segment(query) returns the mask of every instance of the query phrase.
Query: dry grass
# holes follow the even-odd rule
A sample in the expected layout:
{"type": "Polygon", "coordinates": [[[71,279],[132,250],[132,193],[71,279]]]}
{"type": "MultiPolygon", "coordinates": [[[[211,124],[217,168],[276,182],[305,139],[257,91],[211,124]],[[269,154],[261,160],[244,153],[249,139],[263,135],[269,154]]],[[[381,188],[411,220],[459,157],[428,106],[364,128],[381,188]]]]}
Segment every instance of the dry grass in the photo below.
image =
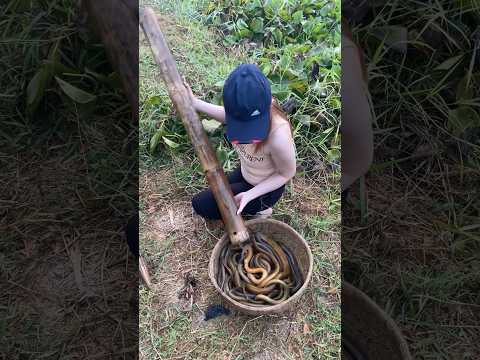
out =
{"type": "MultiPolygon", "coordinates": [[[[396,320],[410,344],[414,356],[422,357],[434,353],[451,358],[473,358],[480,353],[480,349],[475,341],[479,334],[480,308],[476,303],[478,284],[478,276],[474,269],[476,261],[468,256],[468,246],[463,240],[456,244],[457,238],[446,225],[449,217],[438,211],[439,193],[435,186],[440,177],[436,181],[428,177],[428,188],[421,180],[408,177],[402,179],[398,174],[394,176],[369,176],[367,180],[368,189],[369,222],[361,226],[358,214],[351,205],[346,207],[342,215],[346,227],[342,241],[344,248],[342,267],[347,279],[365,291],[382,306],[396,320]]],[[[356,204],[359,194],[355,190],[350,201],[356,204]]],[[[448,197],[459,191],[451,188],[448,197]]],[[[448,181],[455,182],[454,174],[448,181]]]]}
{"type": "Polygon", "coordinates": [[[1,303],[9,306],[1,308],[4,330],[9,329],[2,336],[2,352],[6,359],[60,358],[79,359],[107,358],[113,354],[121,358],[131,358],[135,351],[134,340],[138,333],[136,319],[130,315],[136,311],[137,295],[137,264],[129,253],[122,235],[122,224],[108,205],[108,201],[86,187],[86,173],[81,161],[65,159],[48,151],[32,159],[24,153],[20,162],[3,162],[2,185],[4,191],[0,209],[3,214],[0,224],[2,239],[1,303]]]}

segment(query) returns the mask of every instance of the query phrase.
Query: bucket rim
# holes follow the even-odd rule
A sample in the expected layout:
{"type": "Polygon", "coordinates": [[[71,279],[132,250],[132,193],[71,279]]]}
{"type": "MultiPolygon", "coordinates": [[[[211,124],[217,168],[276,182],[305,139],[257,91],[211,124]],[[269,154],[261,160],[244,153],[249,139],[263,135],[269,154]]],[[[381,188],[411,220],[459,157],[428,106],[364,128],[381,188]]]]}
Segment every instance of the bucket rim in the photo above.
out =
{"type": "MultiPolygon", "coordinates": [[[[342,298],[349,295],[353,295],[360,298],[364,301],[366,305],[371,307],[379,316],[385,320],[385,323],[388,329],[392,331],[392,334],[394,338],[398,343],[400,351],[400,354],[403,360],[411,360],[413,359],[410,353],[408,345],[405,338],[402,333],[400,329],[394,320],[371,298],[364,292],[347,281],[342,278],[342,298]]],[[[342,303],[343,305],[343,298],[342,303]]]]}
{"type": "Polygon", "coordinates": [[[281,221],[274,219],[253,219],[245,222],[247,228],[251,225],[266,223],[270,223],[282,227],[287,227],[292,234],[300,240],[306,250],[309,266],[308,264],[307,274],[303,284],[294,295],[290,297],[285,301],[279,304],[271,305],[266,305],[262,307],[251,306],[243,304],[229,297],[218,285],[214,271],[214,259],[213,255],[219,251],[215,251],[228,240],[228,233],[225,233],[219,241],[215,245],[212,251],[209,262],[209,278],[212,283],[221,296],[229,301],[239,309],[243,309],[247,312],[254,312],[265,315],[267,314],[280,312],[284,309],[298,300],[302,296],[309,285],[313,272],[313,254],[307,241],[293,228],[289,225],[281,221]]]}

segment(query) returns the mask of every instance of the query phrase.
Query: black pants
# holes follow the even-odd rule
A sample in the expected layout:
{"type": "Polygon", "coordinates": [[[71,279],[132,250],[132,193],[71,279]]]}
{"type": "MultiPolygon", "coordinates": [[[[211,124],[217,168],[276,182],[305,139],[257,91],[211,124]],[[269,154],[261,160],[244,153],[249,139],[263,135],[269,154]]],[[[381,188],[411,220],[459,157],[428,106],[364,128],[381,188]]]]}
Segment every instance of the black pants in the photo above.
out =
{"type": "Polygon", "coordinates": [[[137,213],[137,215],[131,218],[128,222],[125,228],[125,232],[128,245],[130,250],[134,256],[138,258],[139,256],[139,216],[137,213]]]}
{"type": "MultiPolygon", "coordinates": [[[[207,189],[195,195],[192,199],[192,205],[196,213],[206,219],[219,220],[221,217],[218,206],[210,189],[207,189]]],[[[257,198],[249,202],[242,211],[242,215],[254,215],[260,211],[267,209],[273,206],[281,197],[286,186],[284,185],[278,189],[257,198]]],[[[243,178],[240,168],[238,168],[228,175],[228,181],[234,195],[252,189],[254,186],[250,184],[243,178]]]]}

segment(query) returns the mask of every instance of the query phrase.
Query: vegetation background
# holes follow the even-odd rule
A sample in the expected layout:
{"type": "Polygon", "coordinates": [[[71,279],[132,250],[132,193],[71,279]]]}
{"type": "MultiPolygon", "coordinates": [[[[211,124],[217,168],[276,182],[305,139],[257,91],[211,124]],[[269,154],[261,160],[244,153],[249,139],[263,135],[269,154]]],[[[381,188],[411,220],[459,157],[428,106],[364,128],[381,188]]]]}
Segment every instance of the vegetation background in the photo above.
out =
{"type": "MultiPolygon", "coordinates": [[[[169,99],[145,38],[141,35],[140,58],[140,165],[141,251],[149,264],[155,284],[153,292],[142,287],[140,297],[140,349],[142,358],[168,359],[175,358],[204,359],[340,359],[340,249],[339,236],[340,214],[339,120],[340,110],[339,90],[340,74],[340,1],[285,0],[155,1],[141,1],[142,6],[150,6],[157,12],[160,24],[180,71],[186,78],[196,95],[207,101],[220,104],[223,82],[229,73],[240,63],[251,62],[258,64],[271,82],[273,94],[281,101],[293,126],[298,156],[297,174],[280,203],[274,208],[274,218],[284,221],[302,234],[311,246],[315,259],[313,281],[295,312],[282,316],[265,316],[250,318],[237,314],[204,321],[203,312],[207,306],[221,301],[208,278],[207,269],[210,252],[223,231],[221,225],[204,221],[193,215],[190,202],[192,195],[206,186],[202,171],[185,131],[169,99]]],[[[202,119],[204,126],[227,173],[238,164],[238,159],[223,137],[223,128],[210,119],[202,119]]]]}

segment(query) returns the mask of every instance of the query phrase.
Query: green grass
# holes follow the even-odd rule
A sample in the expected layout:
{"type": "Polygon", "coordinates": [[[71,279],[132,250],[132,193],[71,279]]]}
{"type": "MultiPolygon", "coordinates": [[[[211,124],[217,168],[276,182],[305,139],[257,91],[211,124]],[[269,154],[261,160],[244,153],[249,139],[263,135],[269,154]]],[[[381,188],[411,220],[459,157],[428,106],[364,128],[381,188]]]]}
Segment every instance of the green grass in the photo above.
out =
{"type": "MultiPolygon", "coordinates": [[[[206,186],[202,171],[180,121],[172,111],[172,107],[147,44],[143,40],[140,52],[140,94],[141,102],[140,125],[141,208],[142,230],[141,250],[150,266],[156,287],[151,294],[142,288],[140,298],[140,353],[143,358],[173,358],[177,356],[193,359],[247,359],[257,355],[266,357],[273,354],[283,359],[340,359],[340,309],[339,172],[329,169],[330,137],[294,119],[295,140],[299,154],[299,171],[292,187],[288,187],[283,199],[275,208],[274,218],[284,221],[301,233],[310,244],[315,257],[315,270],[311,285],[296,311],[282,316],[251,318],[238,314],[205,322],[199,320],[207,305],[221,300],[210,284],[207,273],[208,258],[217,238],[222,235],[223,229],[215,224],[205,223],[192,216],[190,201],[192,195],[206,186]],[[183,272],[192,268],[199,284],[195,291],[196,296],[192,309],[182,312],[176,295],[183,282],[183,272]],[[163,136],[179,145],[172,147],[162,138],[151,152],[151,138],[160,131],[163,136]]],[[[195,94],[208,101],[219,103],[221,94],[221,83],[238,64],[255,60],[255,54],[240,44],[225,48],[222,42],[223,36],[216,28],[206,25],[200,11],[204,3],[192,1],[144,1],[158,12],[162,30],[165,34],[180,71],[191,85],[195,94]]],[[[239,161],[224,141],[221,128],[209,134],[226,171],[231,170],[239,161]]],[[[313,104],[305,100],[293,116],[297,117],[313,104]]],[[[323,103],[325,112],[332,112],[327,102],[323,103]]],[[[335,127],[333,114],[329,119],[335,127]]]]}
{"type": "MultiPolygon", "coordinates": [[[[283,47],[271,47],[263,54],[254,49],[247,50],[242,44],[236,43],[225,46],[221,40],[226,37],[217,28],[210,26],[207,33],[204,25],[198,26],[206,21],[206,16],[202,14],[207,1],[165,2],[147,1],[142,4],[152,5],[160,11],[174,11],[177,17],[183,19],[177,24],[176,33],[172,35],[172,52],[179,60],[178,64],[180,71],[191,85],[194,93],[206,100],[221,104],[221,90],[226,76],[239,64],[245,62],[258,62],[262,59],[270,59],[275,68],[280,68],[295,52],[294,48],[279,58],[275,51],[282,51],[283,47]],[[211,43],[211,35],[217,35],[218,40],[216,44],[211,43]],[[224,51],[229,48],[233,56],[224,51]],[[205,48],[197,46],[200,42],[205,48]]],[[[301,93],[289,91],[280,99],[286,101],[295,101],[298,105],[290,117],[293,126],[298,155],[300,170],[315,176],[318,166],[335,166],[339,158],[339,97],[338,90],[340,78],[339,67],[336,62],[331,68],[321,67],[322,81],[314,81],[301,93]]],[[[170,155],[170,150],[177,153],[186,152],[193,158],[191,163],[196,164],[185,132],[179,120],[171,110],[170,102],[164,88],[159,83],[159,76],[148,47],[142,47],[140,61],[144,73],[141,77],[141,117],[140,148],[143,163],[155,161],[148,155],[160,148],[171,147],[164,152],[170,155]],[[156,78],[158,82],[151,82],[151,78],[156,78]]],[[[212,141],[217,148],[226,170],[232,170],[234,163],[233,152],[229,150],[222,138],[220,129],[212,134],[212,141]]],[[[271,78],[273,87],[279,86],[286,81],[273,74],[271,78]]],[[[169,19],[165,17],[165,23],[170,23],[169,19]]],[[[294,71],[288,68],[281,71],[294,71]]],[[[329,49],[333,56],[335,50],[329,49]]],[[[328,37],[329,42],[336,41],[328,37]]]]}
{"type": "Polygon", "coordinates": [[[271,83],[273,95],[284,104],[296,104],[290,112],[289,119],[293,126],[298,152],[298,161],[306,171],[314,174],[320,162],[335,167],[340,158],[339,144],[340,84],[340,4],[338,0],[320,2],[302,1],[276,1],[217,0],[206,2],[201,10],[206,16],[204,21],[221,33],[222,42],[227,46],[246,44],[253,61],[260,67],[271,83]]]}
{"type": "Polygon", "coordinates": [[[368,22],[355,28],[356,37],[365,52],[369,71],[371,99],[374,105],[375,157],[371,172],[365,179],[365,184],[356,184],[349,206],[345,207],[342,217],[345,227],[342,245],[345,252],[342,265],[349,280],[373,298],[396,320],[406,336],[414,359],[428,359],[477,358],[480,350],[473,339],[478,337],[478,290],[477,264],[478,260],[478,184],[480,179],[478,168],[480,161],[478,136],[480,129],[479,113],[478,44],[474,32],[479,21],[480,7],[477,1],[458,2],[440,1],[429,3],[406,1],[374,5],[369,15],[368,22]],[[403,53],[383,46],[378,34],[378,28],[393,25],[404,27],[408,32],[408,52],[403,53]]]}

